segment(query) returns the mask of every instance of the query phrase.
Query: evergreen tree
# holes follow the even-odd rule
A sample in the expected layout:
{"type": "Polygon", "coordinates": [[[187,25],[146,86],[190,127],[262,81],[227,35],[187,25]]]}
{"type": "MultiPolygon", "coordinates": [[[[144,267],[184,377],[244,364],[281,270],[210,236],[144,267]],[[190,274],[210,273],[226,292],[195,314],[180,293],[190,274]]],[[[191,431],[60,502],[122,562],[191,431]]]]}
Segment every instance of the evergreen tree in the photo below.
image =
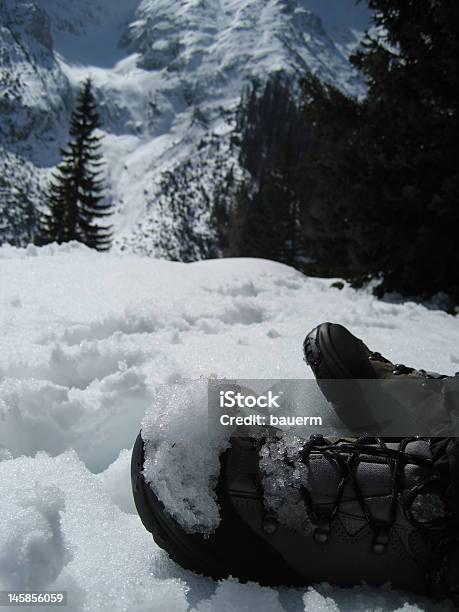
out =
{"type": "Polygon", "coordinates": [[[47,210],[40,223],[36,241],[39,245],[54,242],[61,243],[76,240],[100,251],[109,250],[111,242],[111,228],[98,222],[112,214],[111,203],[107,203],[103,194],[104,186],[102,166],[104,165],[100,151],[100,137],[94,133],[100,125],[90,78],[84,84],[77,101],[77,106],[72,115],[69,132],[71,139],[66,149],[61,149],[62,160],[52,178],[47,199],[47,210]]]}
{"type": "Polygon", "coordinates": [[[377,276],[383,278],[378,292],[391,291],[426,297],[440,291],[448,292],[455,300],[459,299],[457,232],[459,224],[458,188],[459,184],[458,139],[459,72],[456,67],[459,48],[459,5],[453,0],[367,0],[373,10],[377,34],[368,35],[350,61],[365,75],[369,94],[362,100],[353,99],[310,75],[303,80],[304,106],[307,120],[313,123],[318,146],[314,166],[315,190],[307,230],[315,261],[314,273],[346,276],[358,283],[377,276]]]}
{"type": "Polygon", "coordinates": [[[234,207],[229,212],[227,254],[231,256],[247,256],[268,258],[302,268],[304,256],[304,243],[302,239],[301,226],[303,207],[307,199],[309,177],[303,166],[311,145],[311,134],[291,91],[287,79],[279,73],[269,80],[263,89],[255,83],[243,93],[237,119],[237,129],[240,133],[240,162],[248,174],[248,180],[239,188],[234,207]]]}

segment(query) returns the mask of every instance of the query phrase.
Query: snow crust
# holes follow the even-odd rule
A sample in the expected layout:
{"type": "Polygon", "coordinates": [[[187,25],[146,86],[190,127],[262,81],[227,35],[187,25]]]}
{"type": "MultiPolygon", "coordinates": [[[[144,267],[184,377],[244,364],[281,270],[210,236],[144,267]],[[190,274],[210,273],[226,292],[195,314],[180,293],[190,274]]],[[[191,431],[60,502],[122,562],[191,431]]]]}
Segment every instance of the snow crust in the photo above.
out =
{"type": "MultiPolygon", "coordinates": [[[[310,589],[268,589],[227,579],[219,584],[181,569],[152,541],[135,512],[130,492],[129,453],[142,422],[158,439],[150,467],[164,474],[164,492],[174,483],[181,495],[188,482],[176,474],[182,457],[189,454],[202,470],[201,487],[216,474],[215,458],[226,442],[221,439],[213,449],[204,445],[208,419],[203,420],[205,378],[213,376],[220,378],[290,378],[313,377],[302,358],[302,338],[314,325],[326,320],[339,322],[394,361],[450,374],[459,368],[459,332],[456,318],[412,303],[398,304],[378,301],[364,291],[331,288],[332,280],[308,278],[281,264],[260,260],[240,259],[181,264],[129,255],[98,254],[78,245],[24,249],[0,248],[0,484],[0,588],[68,589],[71,610],[80,611],[225,611],[256,610],[277,611],[358,610],[447,610],[447,606],[385,589],[338,589],[320,585],[310,589]],[[171,436],[180,441],[175,452],[169,446],[171,436]],[[190,383],[194,392],[181,395],[190,383]]],[[[215,502],[209,487],[199,509],[203,516],[215,502]]],[[[177,513],[187,510],[194,521],[196,508],[176,508],[177,513]]]]}

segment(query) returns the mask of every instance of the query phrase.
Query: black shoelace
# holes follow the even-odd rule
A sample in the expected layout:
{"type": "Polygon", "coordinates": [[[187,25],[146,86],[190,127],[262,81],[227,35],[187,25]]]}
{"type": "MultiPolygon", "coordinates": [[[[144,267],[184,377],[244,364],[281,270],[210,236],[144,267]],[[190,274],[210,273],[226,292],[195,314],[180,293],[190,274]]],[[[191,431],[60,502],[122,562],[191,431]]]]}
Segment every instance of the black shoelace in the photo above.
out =
{"type": "MultiPolygon", "coordinates": [[[[314,536],[317,542],[326,543],[330,535],[332,523],[339,509],[347,483],[351,483],[363,515],[373,533],[372,550],[379,555],[384,552],[389,541],[390,531],[396,519],[399,497],[402,490],[401,476],[403,467],[408,464],[412,464],[428,468],[432,467],[432,461],[406,452],[406,448],[409,443],[418,440],[418,438],[397,439],[399,446],[397,450],[389,448],[383,439],[377,438],[360,438],[353,442],[343,439],[331,441],[321,436],[312,436],[301,449],[300,456],[303,463],[308,464],[312,453],[321,454],[336,463],[340,469],[339,481],[333,505],[326,510],[317,507],[309,490],[304,485],[301,489],[304,502],[311,522],[315,525],[314,536]],[[391,474],[391,487],[388,519],[384,521],[374,518],[357,479],[357,468],[361,455],[383,458],[389,467],[391,474]]],[[[427,523],[421,523],[415,519],[409,508],[404,508],[409,520],[421,529],[440,529],[444,527],[444,520],[436,519],[427,523]]],[[[426,478],[410,490],[412,499],[438,480],[435,474],[426,478]]],[[[283,459],[293,468],[293,461],[285,454],[283,459]]]]}
{"type": "MultiPolygon", "coordinates": [[[[384,440],[376,437],[358,439],[354,442],[344,439],[332,441],[318,435],[310,438],[299,452],[303,463],[308,464],[312,453],[321,454],[336,462],[341,469],[341,473],[335,499],[331,508],[325,512],[318,509],[309,490],[305,486],[301,488],[303,499],[310,519],[315,526],[314,537],[318,543],[326,543],[330,536],[332,523],[339,509],[347,482],[351,483],[362,512],[373,533],[372,550],[377,554],[383,554],[389,542],[390,532],[397,518],[397,508],[402,486],[403,467],[410,464],[433,469],[433,461],[407,452],[408,443],[420,440],[416,437],[388,440],[400,444],[397,450],[389,448],[384,440]],[[356,471],[361,455],[384,458],[391,471],[391,494],[389,516],[387,521],[378,520],[373,516],[357,479],[356,471]]],[[[444,516],[422,523],[414,517],[410,505],[404,505],[404,511],[409,521],[425,534],[432,547],[431,559],[425,570],[426,584],[430,586],[432,597],[451,597],[455,605],[459,604],[459,585],[449,585],[445,577],[449,570],[448,557],[451,550],[457,549],[459,537],[453,527],[451,514],[445,511],[444,516]],[[432,539],[432,532],[437,535],[432,539]]],[[[406,491],[412,502],[418,495],[435,488],[440,491],[440,479],[432,469],[431,474],[406,491]]],[[[291,459],[285,453],[284,458],[288,465],[295,467],[291,459]]],[[[441,495],[445,510],[448,506],[441,495]]]]}

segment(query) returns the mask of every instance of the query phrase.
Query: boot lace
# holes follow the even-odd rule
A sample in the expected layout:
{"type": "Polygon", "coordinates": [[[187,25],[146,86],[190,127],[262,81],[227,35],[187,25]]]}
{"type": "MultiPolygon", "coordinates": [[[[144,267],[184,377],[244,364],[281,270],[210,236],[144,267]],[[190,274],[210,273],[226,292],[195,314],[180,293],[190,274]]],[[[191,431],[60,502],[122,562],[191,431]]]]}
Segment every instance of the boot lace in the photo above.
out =
{"type": "MultiPolygon", "coordinates": [[[[431,544],[432,555],[425,570],[426,582],[430,589],[432,596],[451,597],[454,603],[459,604],[459,586],[448,584],[446,577],[449,565],[448,559],[451,550],[455,550],[459,544],[451,513],[447,511],[447,505],[439,476],[434,472],[432,459],[410,453],[406,450],[409,443],[421,439],[416,437],[388,440],[375,437],[363,437],[351,442],[346,439],[330,440],[320,435],[314,435],[306,442],[300,452],[301,462],[308,464],[312,454],[320,454],[336,462],[340,469],[340,476],[335,498],[331,508],[325,510],[316,504],[306,485],[301,487],[302,496],[311,522],[315,525],[314,536],[317,543],[326,543],[330,536],[332,523],[338,512],[347,483],[350,482],[362,512],[373,534],[372,549],[375,554],[383,554],[389,542],[391,530],[397,518],[397,508],[402,490],[409,500],[402,505],[406,518],[423,533],[431,544]],[[361,455],[383,458],[389,467],[391,474],[391,487],[388,520],[383,521],[374,517],[358,482],[356,469],[361,455]],[[438,493],[443,505],[444,513],[430,520],[418,520],[412,510],[413,502],[419,495],[434,490],[438,493]],[[404,488],[402,480],[403,468],[409,464],[427,468],[427,476],[409,489],[404,488]],[[389,448],[386,442],[395,442],[399,444],[398,449],[389,448]]],[[[294,468],[294,463],[285,452],[284,461],[294,468]]]]}
{"type": "MultiPolygon", "coordinates": [[[[334,503],[325,509],[314,502],[313,496],[306,486],[301,487],[302,497],[311,522],[315,525],[314,537],[318,543],[326,543],[330,537],[331,525],[339,510],[347,483],[351,484],[362,513],[373,533],[372,550],[379,555],[384,552],[389,542],[390,532],[396,520],[399,500],[402,490],[406,493],[402,480],[404,466],[411,464],[427,468],[429,475],[408,491],[408,499],[413,500],[425,490],[430,490],[439,482],[439,478],[432,471],[433,463],[431,459],[412,454],[406,451],[408,444],[420,438],[411,438],[397,439],[398,449],[388,447],[385,440],[376,437],[370,438],[359,438],[355,441],[340,439],[332,441],[320,435],[309,438],[300,451],[301,462],[308,465],[312,454],[321,454],[334,462],[341,469],[334,503]],[[391,475],[391,484],[388,519],[385,521],[378,519],[373,515],[357,478],[357,468],[361,455],[383,458],[389,467],[391,475]]],[[[404,504],[404,511],[409,521],[417,527],[424,530],[444,529],[444,516],[421,522],[414,515],[410,505],[404,504]]],[[[292,460],[285,452],[284,460],[289,466],[294,467],[292,460]]]]}

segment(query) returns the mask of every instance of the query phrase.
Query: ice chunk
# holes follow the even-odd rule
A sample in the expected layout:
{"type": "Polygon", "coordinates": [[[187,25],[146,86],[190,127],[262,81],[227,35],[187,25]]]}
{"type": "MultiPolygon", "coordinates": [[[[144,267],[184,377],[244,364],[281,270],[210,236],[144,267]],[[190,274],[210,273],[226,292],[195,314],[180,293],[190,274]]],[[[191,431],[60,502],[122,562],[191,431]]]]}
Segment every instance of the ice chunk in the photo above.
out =
{"type": "Polygon", "coordinates": [[[441,518],[445,516],[446,512],[445,506],[443,500],[438,495],[431,493],[424,493],[416,496],[411,506],[411,511],[415,519],[421,523],[427,523],[441,518]]]}
{"type": "Polygon", "coordinates": [[[289,527],[295,529],[308,530],[312,528],[301,493],[301,488],[308,486],[308,468],[301,460],[300,453],[306,440],[287,434],[279,439],[268,439],[260,451],[260,466],[263,476],[264,503],[267,509],[275,512],[279,521],[289,527]]]}

